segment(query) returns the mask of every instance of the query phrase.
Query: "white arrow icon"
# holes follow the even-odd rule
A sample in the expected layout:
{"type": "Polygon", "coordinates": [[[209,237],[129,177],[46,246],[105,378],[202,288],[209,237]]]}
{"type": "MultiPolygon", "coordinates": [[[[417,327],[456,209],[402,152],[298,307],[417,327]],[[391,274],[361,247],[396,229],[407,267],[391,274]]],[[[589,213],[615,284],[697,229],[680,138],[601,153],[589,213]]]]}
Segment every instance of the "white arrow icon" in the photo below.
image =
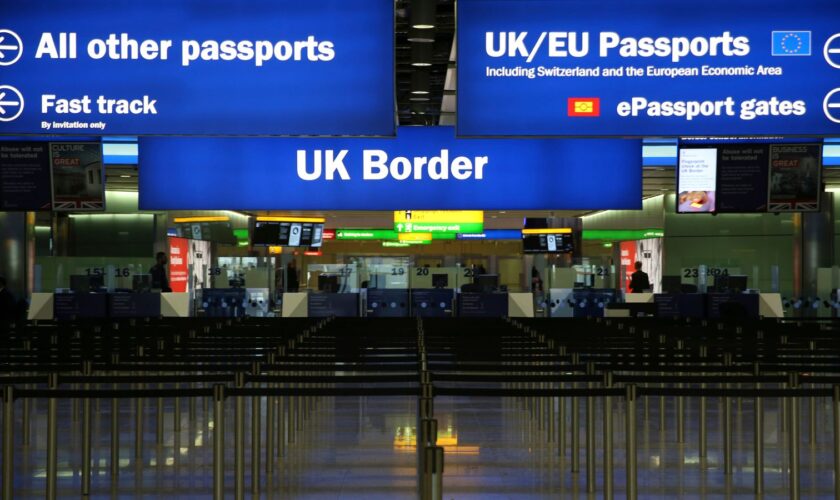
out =
{"type": "Polygon", "coordinates": [[[840,88],[836,88],[827,94],[824,100],[823,105],[824,112],[829,120],[835,123],[840,123],[840,100],[835,101],[833,100],[834,96],[840,93],[840,88]]]}
{"type": "Polygon", "coordinates": [[[0,88],[0,122],[7,122],[12,121],[19,117],[23,110],[24,106],[24,102],[23,97],[19,91],[13,87],[6,85],[2,85],[0,88]],[[16,112],[14,108],[17,108],[16,112]]]}
{"type": "Polygon", "coordinates": [[[840,32],[830,37],[827,41],[824,47],[824,58],[828,64],[835,68],[840,69],[840,43],[834,44],[836,40],[840,39],[840,32]]]}
{"type": "Polygon", "coordinates": [[[23,51],[23,45],[21,40],[17,34],[7,29],[0,29],[0,66],[8,66],[13,64],[19,60],[23,51]],[[9,51],[15,51],[11,54],[8,54],[9,51]]]}

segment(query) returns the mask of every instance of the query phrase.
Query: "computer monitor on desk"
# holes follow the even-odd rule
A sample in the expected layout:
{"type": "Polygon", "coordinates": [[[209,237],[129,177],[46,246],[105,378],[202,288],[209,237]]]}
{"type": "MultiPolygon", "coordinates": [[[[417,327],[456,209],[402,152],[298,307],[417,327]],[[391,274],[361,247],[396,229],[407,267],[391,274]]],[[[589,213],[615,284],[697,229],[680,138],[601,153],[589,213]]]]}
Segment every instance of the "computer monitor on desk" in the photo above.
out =
{"type": "Polygon", "coordinates": [[[481,292],[485,293],[489,293],[493,292],[497,290],[499,285],[499,276],[496,274],[481,274],[476,277],[475,282],[478,286],[481,292]]]}
{"type": "Polygon", "coordinates": [[[448,274],[432,274],[432,282],[433,288],[448,288],[448,274]]]}
{"type": "Polygon", "coordinates": [[[339,287],[339,276],[335,274],[320,274],[318,277],[318,289],[323,292],[330,293],[338,293],[339,287]]]}
{"type": "Polygon", "coordinates": [[[682,292],[681,281],[681,276],[677,275],[666,275],[662,277],[662,292],[668,294],[677,294],[682,292]]]}

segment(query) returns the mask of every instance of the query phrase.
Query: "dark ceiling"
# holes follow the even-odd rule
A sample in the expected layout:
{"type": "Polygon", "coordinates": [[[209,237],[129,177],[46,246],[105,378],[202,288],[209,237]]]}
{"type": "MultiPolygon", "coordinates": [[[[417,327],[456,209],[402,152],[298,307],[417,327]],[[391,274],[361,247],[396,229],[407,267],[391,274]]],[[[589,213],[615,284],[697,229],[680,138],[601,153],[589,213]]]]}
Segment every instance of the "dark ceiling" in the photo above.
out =
{"type": "MultiPolygon", "coordinates": [[[[454,61],[450,61],[455,30],[455,0],[396,0],[396,93],[399,121],[399,125],[437,125],[439,121],[446,74],[450,65],[454,66],[454,61]],[[410,32],[412,9],[419,4],[425,8],[435,7],[435,25],[434,29],[411,30],[411,34],[434,40],[432,42],[409,42],[410,32]],[[421,44],[431,46],[431,66],[425,67],[412,66],[412,53],[419,49],[412,46],[421,44]],[[428,94],[412,94],[412,77],[415,72],[428,74],[428,94]]],[[[426,77],[420,75],[421,81],[426,77]]]]}

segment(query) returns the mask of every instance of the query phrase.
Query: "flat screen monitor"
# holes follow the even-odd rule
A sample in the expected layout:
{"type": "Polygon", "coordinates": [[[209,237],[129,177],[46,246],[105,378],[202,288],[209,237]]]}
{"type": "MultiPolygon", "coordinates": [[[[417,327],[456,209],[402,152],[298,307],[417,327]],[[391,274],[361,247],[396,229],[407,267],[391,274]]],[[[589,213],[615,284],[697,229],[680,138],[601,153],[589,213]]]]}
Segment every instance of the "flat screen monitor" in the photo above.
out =
{"type": "Polygon", "coordinates": [[[251,245],[262,246],[319,247],[322,245],[323,235],[323,224],[317,223],[285,222],[273,221],[255,221],[252,230],[251,245]]]}
{"type": "Polygon", "coordinates": [[[672,294],[676,294],[681,293],[681,275],[664,275],[662,278],[662,289],[663,293],[672,294]]]}
{"type": "Polygon", "coordinates": [[[100,274],[94,274],[90,275],[70,275],[70,289],[76,293],[87,293],[98,290],[104,286],[104,276],[100,274]]]}
{"type": "Polygon", "coordinates": [[[498,289],[499,283],[499,276],[496,274],[481,274],[476,277],[475,282],[478,286],[482,292],[487,293],[492,292],[498,289]]]}
{"type": "Polygon", "coordinates": [[[529,254],[553,254],[572,253],[574,246],[573,234],[569,233],[553,233],[523,234],[522,238],[523,244],[523,252],[529,254]]]}
{"type": "Polygon", "coordinates": [[[280,239],[280,223],[276,222],[270,222],[258,221],[255,222],[252,234],[252,245],[259,246],[279,245],[280,239]]]}
{"type": "Polygon", "coordinates": [[[717,164],[718,152],[716,148],[680,148],[679,153],[677,176],[677,213],[712,213],[716,212],[717,164]]]}
{"type": "Polygon", "coordinates": [[[432,274],[432,284],[434,288],[448,288],[448,274],[432,274]]]}
{"type": "Polygon", "coordinates": [[[318,277],[318,289],[323,292],[330,293],[337,293],[339,290],[339,276],[335,274],[320,274],[318,277]]]}
{"type": "Polygon", "coordinates": [[[196,240],[201,240],[214,242],[224,244],[236,244],[237,240],[233,232],[233,227],[229,221],[211,221],[207,222],[184,222],[175,224],[176,236],[196,240]]]}
{"type": "Polygon", "coordinates": [[[149,274],[135,274],[132,278],[132,290],[136,292],[150,292],[152,285],[152,276],[149,274]]]}

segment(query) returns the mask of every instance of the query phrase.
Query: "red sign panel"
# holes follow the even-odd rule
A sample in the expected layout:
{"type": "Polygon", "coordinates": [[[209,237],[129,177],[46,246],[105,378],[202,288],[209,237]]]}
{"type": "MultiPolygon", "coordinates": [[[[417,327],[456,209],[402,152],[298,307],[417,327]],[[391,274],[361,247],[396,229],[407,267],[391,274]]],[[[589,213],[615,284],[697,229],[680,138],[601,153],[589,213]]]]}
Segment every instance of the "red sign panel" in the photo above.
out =
{"type": "Polygon", "coordinates": [[[188,291],[189,275],[188,259],[189,249],[189,240],[185,238],[175,237],[169,237],[169,259],[170,287],[174,293],[184,293],[188,291]]]}

